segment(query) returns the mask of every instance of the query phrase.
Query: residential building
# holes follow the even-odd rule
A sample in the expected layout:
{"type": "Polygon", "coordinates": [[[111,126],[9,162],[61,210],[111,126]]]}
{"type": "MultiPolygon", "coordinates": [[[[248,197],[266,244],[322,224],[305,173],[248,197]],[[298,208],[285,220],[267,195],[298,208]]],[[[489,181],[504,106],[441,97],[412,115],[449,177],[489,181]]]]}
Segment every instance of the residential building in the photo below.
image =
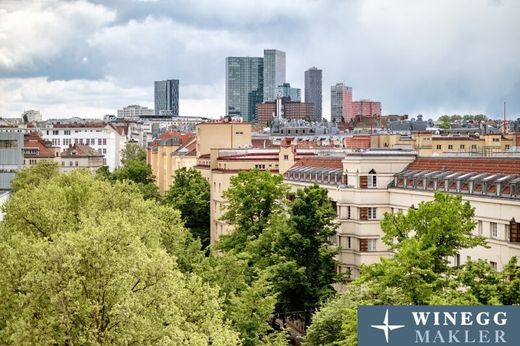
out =
{"type": "Polygon", "coordinates": [[[255,117],[256,104],[261,103],[263,99],[264,77],[264,59],[260,57],[226,57],[226,107],[225,114],[229,116],[239,116],[248,121],[253,121],[255,117]]]}
{"type": "Polygon", "coordinates": [[[75,169],[86,169],[93,173],[103,166],[103,155],[93,148],[87,145],[79,144],[74,144],[67,148],[60,154],[61,160],[60,172],[67,172],[71,171],[75,169]]]}
{"type": "Polygon", "coordinates": [[[43,139],[51,142],[53,146],[59,147],[63,150],[67,149],[74,144],[79,144],[88,145],[95,149],[98,153],[104,155],[103,164],[108,166],[111,171],[121,166],[121,151],[125,146],[127,142],[127,133],[121,128],[115,126],[111,123],[107,124],[103,122],[58,122],[49,122],[41,127],[36,127],[32,129],[40,132],[43,139]]]}
{"type": "Polygon", "coordinates": [[[263,63],[264,63],[263,76],[263,102],[274,101],[276,98],[276,90],[277,86],[282,85],[286,82],[286,54],[282,51],[274,49],[265,49],[263,63]]]}
{"type": "Polygon", "coordinates": [[[139,117],[145,115],[153,115],[155,114],[154,110],[149,108],[138,105],[130,105],[118,110],[117,111],[117,116],[118,118],[139,117]]]}
{"type": "Polygon", "coordinates": [[[154,87],[155,105],[155,115],[178,116],[179,114],[179,80],[171,79],[172,80],[155,81],[154,87]]]}
{"type": "Polygon", "coordinates": [[[276,89],[276,98],[281,98],[283,97],[288,98],[292,101],[296,101],[301,102],[301,89],[299,88],[292,88],[290,84],[291,83],[285,83],[281,85],[279,85],[276,89]]]}
{"type": "Polygon", "coordinates": [[[480,248],[463,250],[451,260],[452,264],[462,264],[469,259],[482,259],[496,263],[497,270],[501,270],[507,263],[511,257],[520,255],[520,235],[517,221],[520,210],[520,158],[511,159],[507,158],[496,159],[490,158],[470,159],[454,158],[419,158],[409,151],[373,151],[350,153],[342,157],[314,157],[301,160],[291,167],[285,175],[286,182],[296,189],[316,183],[327,189],[337,211],[339,226],[335,243],[340,246],[338,270],[357,278],[361,264],[371,264],[379,261],[380,257],[389,257],[393,254],[382,241],[382,231],[379,224],[385,213],[393,213],[417,207],[420,202],[432,200],[435,191],[460,194],[475,208],[475,218],[478,224],[473,234],[486,236],[490,249],[480,248]]]}
{"type": "Polygon", "coordinates": [[[344,85],[343,83],[338,83],[331,87],[331,121],[338,122],[349,122],[353,118],[352,107],[352,88],[344,85]]]}
{"type": "MultiPolygon", "coordinates": [[[[0,190],[0,223],[3,219],[4,215],[2,209],[2,205],[6,203],[10,196],[10,192],[6,190],[0,190]]],[[[1,172],[0,174],[1,176],[1,172]]]]}
{"type": "Polygon", "coordinates": [[[189,168],[196,165],[195,151],[195,141],[194,134],[190,133],[182,133],[175,131],[167,131],[162,133],[148,146],[147,153],[147,160],[150,165],[161,195],[167,191],[172,184],[176,170],[183,167],[189,168]]]}
{"type": "Polygon", "coordinates": [[[23,164],[23,154],[22,150],[24,143],[24,137],[22,132],[0,132],[0,191],[5,190],[11,190],[11,182],[17,171],[21,169],[23,164]]]}
{"type": "Polygon", "coordinates": [[[381,102],[378,102],[364,99],[359,101],[352,101],[352,116],[378,117],[382,116],[381,115],[381,102]]]}
{"type": "Polygon", "coordinates": [[[322,118],[322,70],[315,67],[312,67],[305,72],[305,102],[310,103],[314,105],[314,115],[312,119],[314,121],[320,121],[322,118]]]}
{"type": "Polygon", "coordinates": [[[35,165],[41,161],[53,161],[59,163],[60,159],[60,147],[53,147],[51,142],[43,140],[38,132],[31,132],[24,134],[24,145],[22,149],[23,155],[23,163],[24,167],[29,167],[35,165]]]}

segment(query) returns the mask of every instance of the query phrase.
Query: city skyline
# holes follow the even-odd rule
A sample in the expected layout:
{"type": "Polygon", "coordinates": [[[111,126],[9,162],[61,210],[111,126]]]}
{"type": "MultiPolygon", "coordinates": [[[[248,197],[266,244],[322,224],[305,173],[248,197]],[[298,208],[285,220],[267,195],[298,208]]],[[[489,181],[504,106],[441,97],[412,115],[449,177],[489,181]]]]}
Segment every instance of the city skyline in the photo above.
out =
{"type": "Polygon", "coordinates": [[[165,3],[161,1],[17,1],[5,0],[0,5],[0,34],[0,65],[0,116],[19,116],[26,109],[39,109],[45,118],[74,116],[99,117],[131,104],[153,107],[154,100],[152,82],[175,76],[183,85],[180,91],[180,115],[221,117],[225,108],[225,76],[221,67],[226,56],[260,56],[264,49],[273,48],[286,52],[286,81],[296,88],[304,88],[304,71],[314,65],[323,70],[323,116],[330,119],[330,86],[341,82],[354,88],[354,99],[376,99],[384,104],[383,114],[424,114],[425,118],[446,114],[483,113],[500,119],[506,100],[508,118],[520,116],[520,46],[520,24],[514,20],[520,9],[520,3],[510,0],[412,2],[396,1],[390,4],[382,2],[352,1],[347,3],[329,0],[300,2],[296,5],[267,1],[260,7],[233,1],[202,1],[196,5],[180,1],[165,3]]]}

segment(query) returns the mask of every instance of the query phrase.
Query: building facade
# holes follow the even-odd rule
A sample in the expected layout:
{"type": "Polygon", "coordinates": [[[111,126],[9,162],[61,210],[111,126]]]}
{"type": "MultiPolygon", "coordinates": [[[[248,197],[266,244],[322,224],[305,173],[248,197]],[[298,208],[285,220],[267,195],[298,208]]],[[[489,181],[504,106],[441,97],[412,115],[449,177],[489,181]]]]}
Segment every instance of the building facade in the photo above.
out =
{"type": "Polygon", "coordinates": [[[11,182],[14,178],[17,171],[21,169],[23,164],[23,154],[22,150],[24,143],[24,135],[20,132],[0,132],[0,190],[11,190],[11,182]]]}
{"type": "Polygon", "coordinates": [[[352,116],[358,116],[373,117],[371,116],[380,117],[381,115],[381,102],[379,102],[368,100],[362,100],[358,101],[352,101],[352,116]]]}
{"type": "Polygon", "coordinates": [[[138,105],[130,105],[128,106],[123,108],[119,110],[117,110],[117,117],[120,118],[135,117],[139,117],[145,115],[153,115],[155,114],[154,110],[149,108],[138,105]]]}
{"type": "Polygon", "coordinates": [[[61,159],[60,172],[68,172],[77,169],[85,169],[95,174],[97,170],[103,166],[103,155],[98,153],[95,149],[87,145],[75,144],[70,147],[66,149],[60,154],[61,159]]]}
{"type": "Polygon", "coordinates": [[[263,102],[272,101],[276,100],[276,89],[279,85],[283,85],[286,81],[286,54],[282,51],[274,49],[265,49],[264,54],[263,87],[263,102]]]}
{"type": "Polygon", "coordinates": [[[226,57],[226,109],[225,114],[231,116],[240,116],[247,121],[253,121],[255,117],[256,104],[261,103],[263,99],[264,77],[264,59],[260,57],[226,57]]]}
{"type": "Polygon", "coordinates": [[[343,83],[338,83],[335,85],[331,86],[331,120],[338,123],[343,121],[348,122],[353,118],[352,109],[352,88],[344,85],[343,83]]]}
{"type": "Polygon", "coordinates": [[[274,101],[257,104],[256,112],[257,116],[257,123],[264,125],[269,126],[273,123],[273,118],[278,117],[286,119],[301,119],[311,121],[314,115],[314,105],[312,104],[302,102],[294,101],[284,97],[285,98],[280,98],[274,101]]]}
{"type": "Polygon", "coordinates": [[[171,79],[173,80],[155,81],[154,88],[155,110],[154,108],[155,114],[159,115],[178,116],[179,114],[179,80],[171,79]]]}
{"type": "Polygon", "coordinates": [[[322,70],[315,67],[312,67],[305,72],[305,102],[310,103],[314,105],[314,114],[313,121],[320,121],[322,118],[322,70]]]}
{"type": "Polygon", "coordinates": [[[292,101],[297,101],[301,102],[301,89],[299,88],[292,88],[290,84],[291,83],[285,83],[281,85],[279,85],[276,89],[276,98],[280,98],[284,97],[288,98],[292,101]]]}

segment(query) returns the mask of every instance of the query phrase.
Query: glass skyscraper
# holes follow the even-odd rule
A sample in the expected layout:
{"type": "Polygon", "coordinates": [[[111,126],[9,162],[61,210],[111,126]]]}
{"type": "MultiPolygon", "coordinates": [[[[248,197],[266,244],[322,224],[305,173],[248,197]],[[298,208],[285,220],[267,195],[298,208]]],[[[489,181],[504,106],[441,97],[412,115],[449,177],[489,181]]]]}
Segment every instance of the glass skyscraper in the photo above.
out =
{"type": "Polygon", "coordinates": [[[322,119],[322,70],[315,67],[312,67],[305,72],[305,102],[314,104],[314,121],[318,121],[322,119]]]}
{"type": "Polygon", "coordinates": [[[226,57],[226,115],[235,116],[240,116],[246,121],[255,121],[255,116],[256,104],[261,103],[263,99],[263,85],[264,59],[260,57],[226,57]]]}
{"type": "Polygon", "coordinates": [[[276,97],[287,97],[291,99],[291,101],[301,101],[301,89],[299,88],[295,88],[291,87],[290,83],[285,83],[277,87],[276,92],[276,97]]]}
{"type": "Polygon", "coordinates": [[[283,85],[286,81],[286,57],[285,52],[273,49],[264,49],[264,65],[263,78],[264,82],[263,95],[263,102],[276,100],[276,90],[278,86],[283,85]]]}
{"type": "Polygon", "coordinates": [[[179,80],[165,80],[163,81],[155,81],[155,94],[154,92],[155,100],[155,111],[154,109],[156,115],[162,115],[179,116],[179,80]]]}

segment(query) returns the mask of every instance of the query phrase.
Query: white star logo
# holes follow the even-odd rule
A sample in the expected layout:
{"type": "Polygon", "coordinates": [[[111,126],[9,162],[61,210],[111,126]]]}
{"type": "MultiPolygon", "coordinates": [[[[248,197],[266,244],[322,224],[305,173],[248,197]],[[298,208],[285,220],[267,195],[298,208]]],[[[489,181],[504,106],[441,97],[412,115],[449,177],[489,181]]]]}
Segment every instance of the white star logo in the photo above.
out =
{"type": "Polygon", "coordinates": [[[389,325],[388,322],[388,309],[386,309],[384,320],[382,325],[371,325],[372,329],[373,328],[379,329],[384,331],[386,342],[387,344],[389,341],[389,331],[399,329],[404,327],[404,325],[389,325]]]}

